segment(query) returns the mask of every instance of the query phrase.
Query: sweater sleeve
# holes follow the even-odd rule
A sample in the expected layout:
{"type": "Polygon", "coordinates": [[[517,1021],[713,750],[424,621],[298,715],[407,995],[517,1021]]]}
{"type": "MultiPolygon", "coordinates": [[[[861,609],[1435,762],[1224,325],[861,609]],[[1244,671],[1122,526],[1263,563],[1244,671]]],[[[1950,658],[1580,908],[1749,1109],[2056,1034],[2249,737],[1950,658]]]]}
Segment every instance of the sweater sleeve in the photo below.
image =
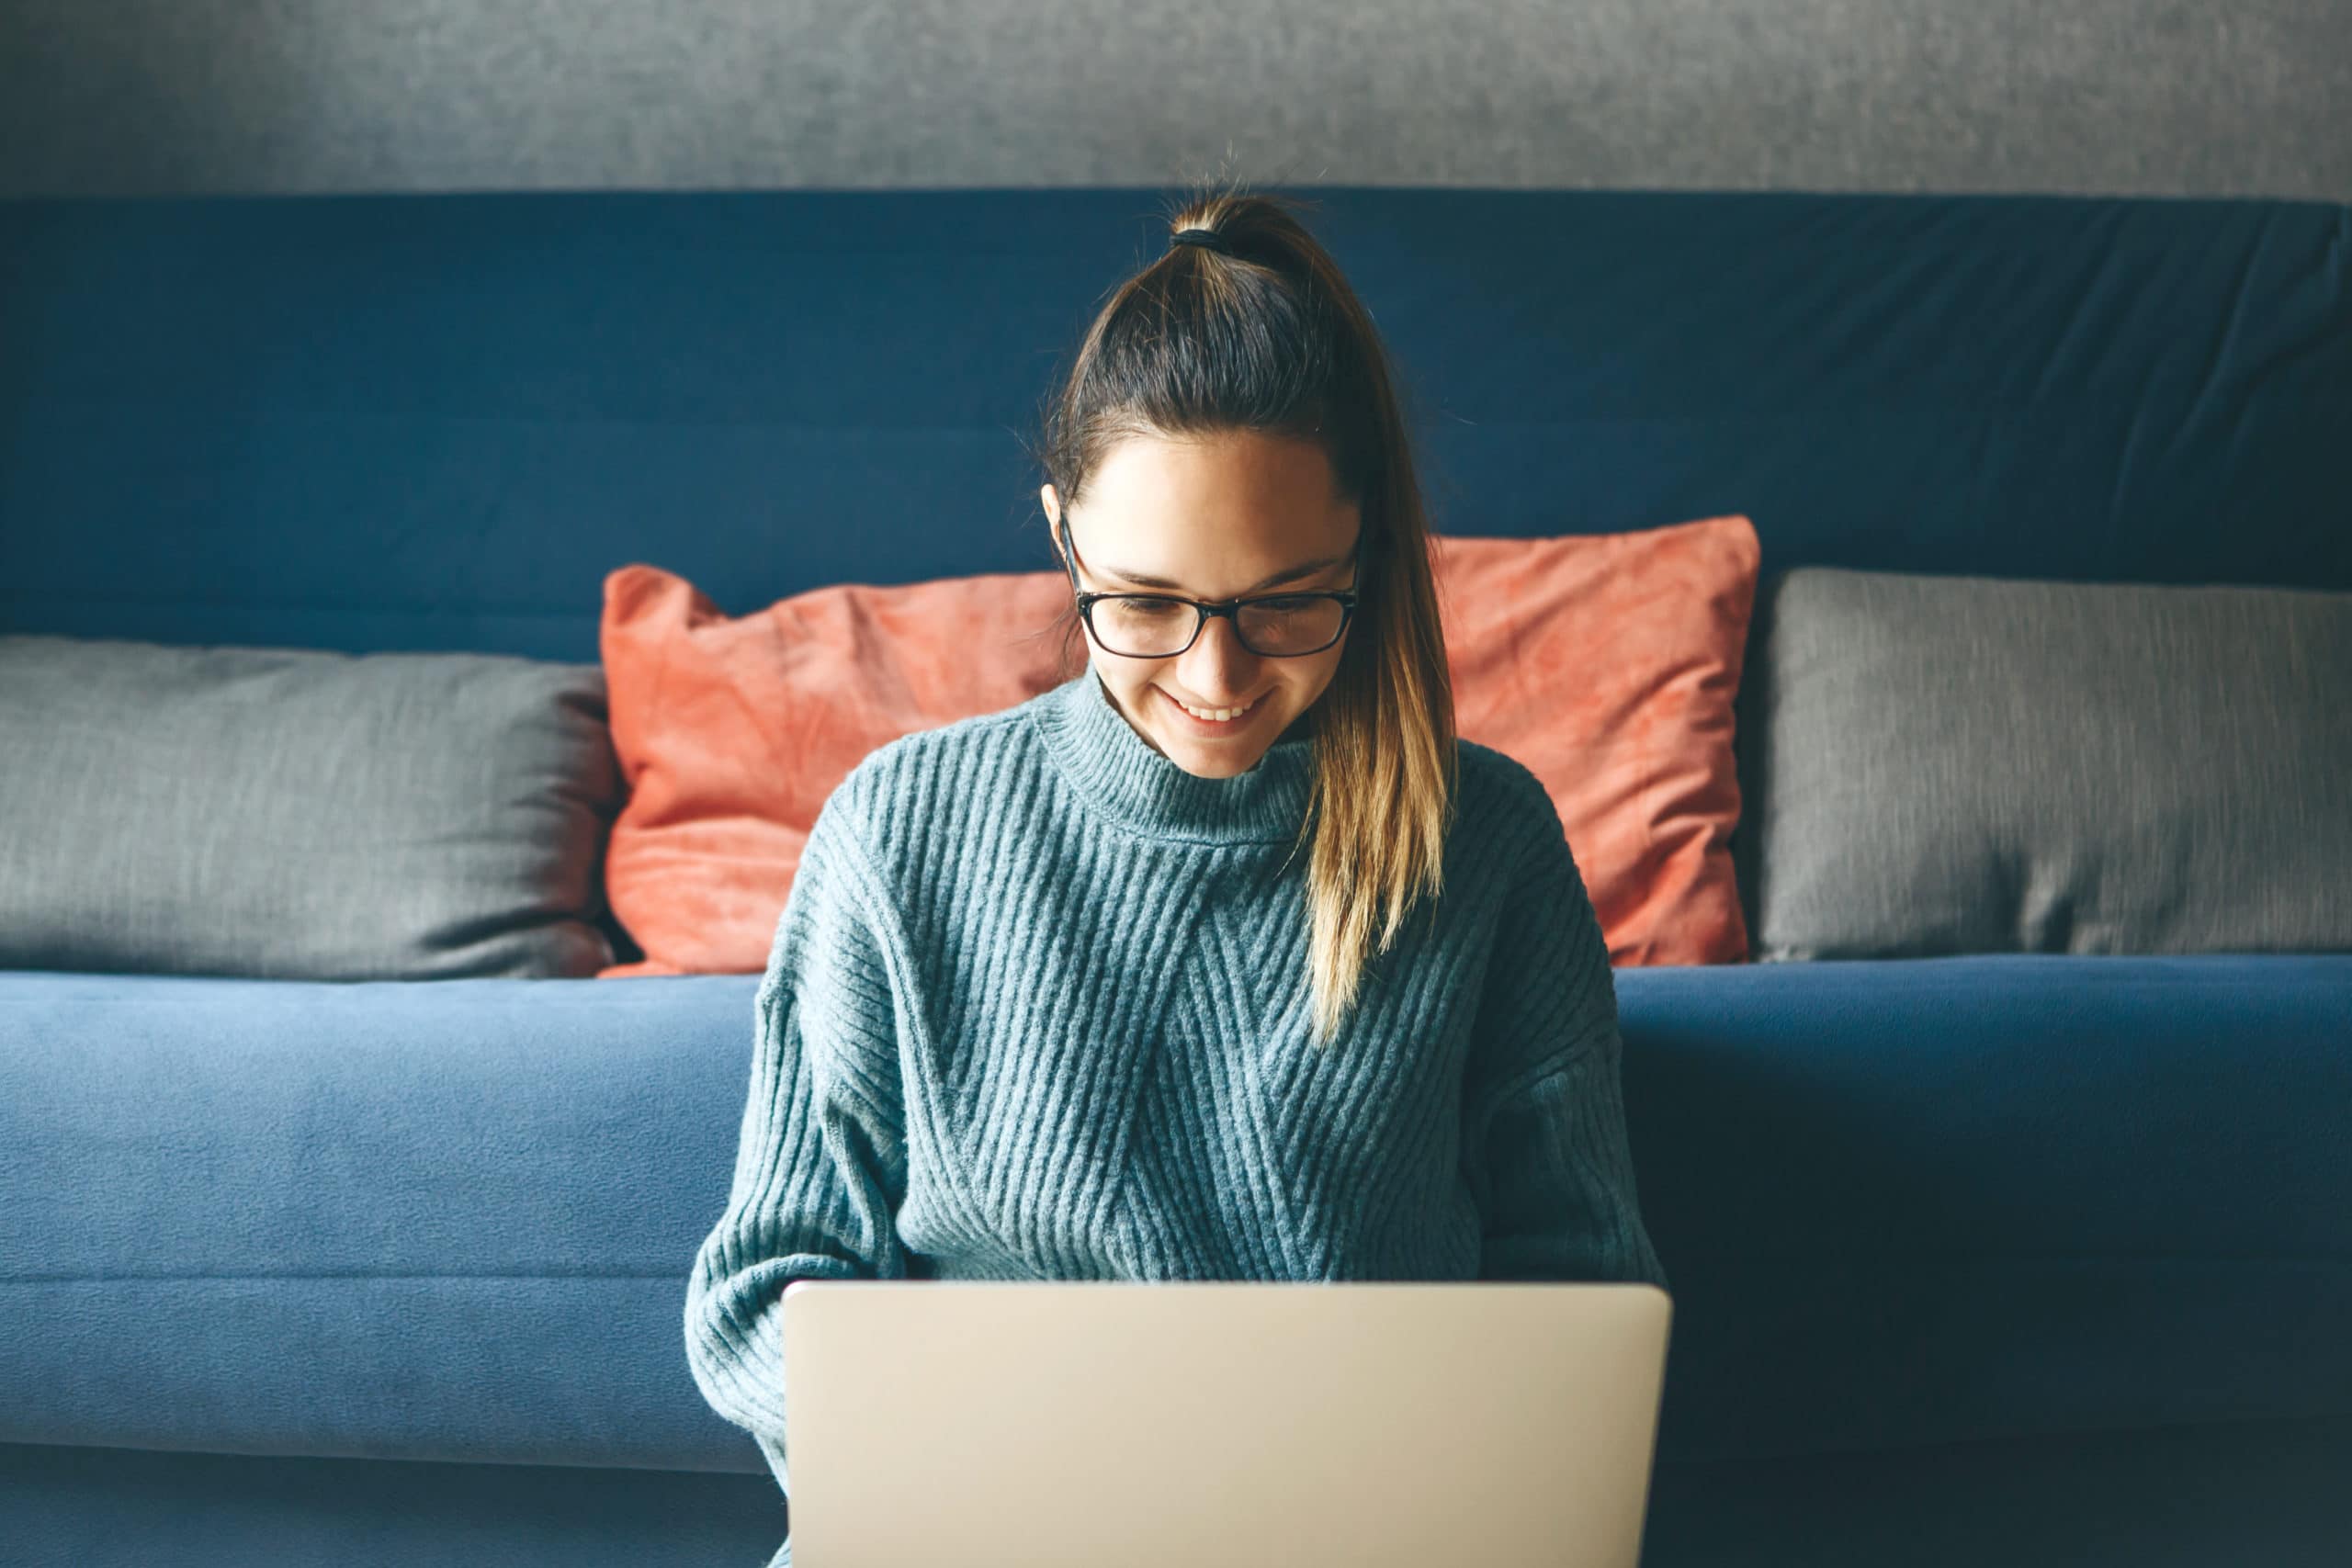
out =
{"type": "Polygon", "coordinates": [[[1612,973],[1600,922],[1548,796],[1543,796],[1548,829],[1541,829],[1503,908],[1482,996],[1464,1092],[1464,1167],[1483,1219],[1480,1279],[1504,1280],[1644,1280],[1666,1288],[1668,1280],[1641,1217],[1621,1095],[1621,1043],[1612,973]]]}
{"type": "MultiPolygon", "coordinates": [[[[683,1322],[690,1370],[706,1400],[726,1419],[751,1431],[786,1495],[781,1296],[795,1280],[906,1278],[907,1259],[894,1220],[906,1186],[903,1122],[888,925],[876,919],[881,890],[859,845],[845,791],[834,792],[812,829],[778,923],[757,1001],[749,1089],[727,1206],[693,1259],[683,1322]]],[[[789,1562],[788,1540],[774,1562],[789,1562]]]]}

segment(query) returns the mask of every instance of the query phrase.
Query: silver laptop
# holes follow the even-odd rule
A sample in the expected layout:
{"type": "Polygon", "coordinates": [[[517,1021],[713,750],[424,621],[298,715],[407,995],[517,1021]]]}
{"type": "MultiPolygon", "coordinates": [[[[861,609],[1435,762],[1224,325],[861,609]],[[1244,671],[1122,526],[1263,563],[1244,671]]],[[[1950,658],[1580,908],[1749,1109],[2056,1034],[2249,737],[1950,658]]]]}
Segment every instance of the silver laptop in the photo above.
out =
{"type": "Polygon", "coordinates": [[[1483,1568],[1636,1568],[1670,1326],[1670,1297],[1649,1283],[957,1282],[924,1280],[795,1281],[784,1293],[788,1515],[796,1568],[895,1568],[947,1562],[976,1568],[1248,1568],[1332,1563],[1385,1568],[1461,1562],[1483,1568]]]}

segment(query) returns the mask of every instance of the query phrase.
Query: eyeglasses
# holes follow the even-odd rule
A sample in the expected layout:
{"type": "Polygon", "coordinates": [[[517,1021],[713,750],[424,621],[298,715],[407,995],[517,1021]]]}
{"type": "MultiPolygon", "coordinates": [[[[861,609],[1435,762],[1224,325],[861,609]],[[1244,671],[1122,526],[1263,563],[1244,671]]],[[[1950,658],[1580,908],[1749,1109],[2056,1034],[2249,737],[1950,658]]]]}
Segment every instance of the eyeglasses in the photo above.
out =
{"type": "MultiPolygon", "coordinates": [[[[1211,602],[1168,594],[1087,592],[1080,588],[1065,511],[1056,520],[1079,612],[1097,642],[1107,651],[1123,657],[1157,659],[1179,656],[1193,645],[1211,616],[1229,616],[1243,647],[1260,657],[1296,657],[1322,651],[1337,642],[1351,620],[1359,598],[1355,590],[1298,592],[1211,602]]],[[[1351,555],[1351,582],[1360,581],[1363,531],[1361,525],[1351,555]]]]}

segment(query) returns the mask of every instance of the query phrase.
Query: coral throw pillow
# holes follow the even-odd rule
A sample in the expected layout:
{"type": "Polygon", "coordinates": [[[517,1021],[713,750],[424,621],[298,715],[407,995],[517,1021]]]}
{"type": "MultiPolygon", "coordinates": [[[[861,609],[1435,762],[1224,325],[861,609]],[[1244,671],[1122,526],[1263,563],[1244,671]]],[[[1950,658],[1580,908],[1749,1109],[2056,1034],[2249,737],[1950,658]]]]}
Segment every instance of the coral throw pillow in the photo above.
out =
{"type": "Polygon", "coordinates": [[[1437,537],[1435,579],[1446,631],[1459,734],[1513,756],[1539,777],[1553,796],[1616,965],[1635,966],[1742,962],[1749,948],[1728,845],[1741,808],[1733,750],[1734,711],[1761,555],[1751,521],[1736,514],[1625,534],[1525,539],[1437,537]]]}
{"type": "Polygon", "coordinates": [[[600,636],[613,741],[629,795],[613,827],[605,872],[611,910],[646,956],[600,971],[600,977],[762,971],[803,848],[826,796],[868,752],[902,735],[1016,705],[1059,683],[1058,638],[1046,634],[1070,600],[1064,572],[979,575],[899,586],[837,585],[794,595],[752,615],[729,619],[686,581],[647,565],[627,565],[606,576],[600,636]]]}
{"type": "MultiPolygon", "coordinates": [[[[1061,638],[1046,632],[1069,604],[1063,572],[985,575],[892,587],[842,585],[795,595],[752,615],[729,619],[682,578],[633,564],[607,576],[601,637],[614,742],[630,794],[613,830],[605,871],[610,906],[646,956],[600,972],[608,976],[761,971],[804,843],[825,797],[866,753],[899,736],[1016,705],[1058,683],[1061,638]]],[[[1434,556],[1461,735],[1513,755],[1546,784],[1577,859],[1617,964],[1739,962],[1747,946],[1727,844],[1740,807],[1732,751],[1733,706],[1758,568],[1758,542],[1746,517],[1724,517],[1632,534],[1532,539],[1439,537],[1434,556]]]]}

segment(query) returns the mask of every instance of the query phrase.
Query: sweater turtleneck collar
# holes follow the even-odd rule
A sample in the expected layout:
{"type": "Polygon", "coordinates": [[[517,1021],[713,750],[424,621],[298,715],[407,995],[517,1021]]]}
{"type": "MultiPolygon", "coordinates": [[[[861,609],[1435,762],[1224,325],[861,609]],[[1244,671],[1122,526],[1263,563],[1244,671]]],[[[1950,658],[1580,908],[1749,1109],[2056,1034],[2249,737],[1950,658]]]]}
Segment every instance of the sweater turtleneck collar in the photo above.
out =
{"type": "Polygon", "coordinates": [[[1118,711],[1091,668],[1042,695],[1034,714],[1049,754],[1089,803],[1140,834],[1159,839],[1219,843],[1295,841],[1313,792],[1313,740],[1303,734],[1277,740],[1246,772],[1225,778],[1193,774],[1151,747],[1118,711]]]}

